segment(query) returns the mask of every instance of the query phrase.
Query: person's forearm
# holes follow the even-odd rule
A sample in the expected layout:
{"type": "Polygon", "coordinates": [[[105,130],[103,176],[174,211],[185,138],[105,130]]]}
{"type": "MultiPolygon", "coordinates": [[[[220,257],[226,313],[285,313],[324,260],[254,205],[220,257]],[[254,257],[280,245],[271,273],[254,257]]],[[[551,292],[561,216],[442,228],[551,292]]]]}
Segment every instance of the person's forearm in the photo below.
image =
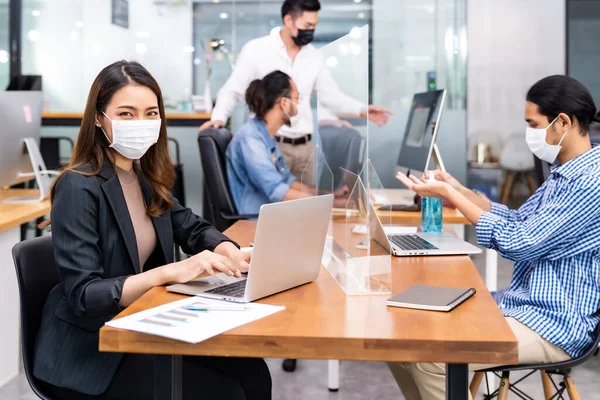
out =
{"type": "Polygon", "coordinates": [[[285,201],[294,200],[308,197],[312,197],[312,194],[293,188],[295,187],[290,187],[290,188],[282,200],[285,201]]]}
{"type": "Polygon", "coordinates": [[[316,195],[316,188],[312,186],[305,184],[304,185],[297,181],[294,181],[290,187],[292,189],[305,193],[305,196],[302,197],[307,197],[307,195],[316,195]]]}
{"type": "Polygon", "coordinates": [[[484,211],[489,212],[491,211],[491,202],[487,199],[477,194],[471,190],[463,186],[459,190],[460,193],[470,201],[476,205],[484,211]]]}
{"type": "Polygon", "coordinates": [[[155,286],[158,286],[166,284],[170,282],[170,278],[168,275],[168,266],[163,266],[161,267],[155,268],[142,273],[130,276],[124,282],[122,293],[119,303],[120,307],[127,307],[149,290],[155,286]]]}
{"type": "MultiPolygon", "coordinates": [[[[477,225],[478,221],[481,216],[485,211],[484,209],[464,195],[459,191],[453,188],[450,188],[447,198],[473,225],[477,225]]],[[[480,197],[475,194],[472,194],[478,197],[480,197]]]]}

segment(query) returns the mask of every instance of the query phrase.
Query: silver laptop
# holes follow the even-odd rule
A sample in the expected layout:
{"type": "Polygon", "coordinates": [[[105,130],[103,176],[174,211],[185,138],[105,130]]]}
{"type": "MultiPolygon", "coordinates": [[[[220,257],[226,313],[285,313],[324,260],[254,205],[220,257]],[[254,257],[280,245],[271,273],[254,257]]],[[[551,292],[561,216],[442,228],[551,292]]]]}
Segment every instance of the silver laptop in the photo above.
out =
{"type": "Polygon", "coordinates": [[[246,279],[216,278],[221,279],[221,283],[215,283],[215,278],[206,282],[195,282],[168,286],[168,291],[213,298],[235,302],[246,303],[316,280],[319,275],[324,248],[333,205],[333,194],[264,205],[261,207],[255,235],[250,268],[246,279]]]}
{"type": "MultiPolygon", "coordinates": [[[[369,214],[369,227],[371,238],[388,251],[395,256],[438,255],[460,255],[477,254],[481,253],[481,249],[469,243],[459,239],[455,235],[446,232],[434,233],[428,233],[420,232],[412,234],[398,234],[390,235],[386,234],[383,226],[371,201],[367,201],[370,209],[369,214]]],[[[363,202],[358,189],[353,187],[360,181],[359,175],[346,170],[344,172],[345,182],[352,194],[353,199],[356,203],[360,212],[364,215],[363,207],[360,206],[363,202]]]]}

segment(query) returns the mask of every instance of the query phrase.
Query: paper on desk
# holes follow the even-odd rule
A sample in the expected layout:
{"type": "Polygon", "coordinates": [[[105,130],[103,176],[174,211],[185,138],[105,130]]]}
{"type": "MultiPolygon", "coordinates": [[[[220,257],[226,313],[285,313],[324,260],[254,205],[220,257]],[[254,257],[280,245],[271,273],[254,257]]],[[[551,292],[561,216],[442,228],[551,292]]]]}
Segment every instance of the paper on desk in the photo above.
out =
{"type": "Polygon", "coordinates": [[[223,301],[194,297],[190,297],[140,312],[115,320],[107,322],[107,326],[165,337],[190,343],[197,343],[218,335],[235,328],[263,318],[285,309],[286,307],[254,303],[248,303],[245,311],[193,311],[184,308],[197,303],[208,304],[223,304],[223,301]]]}
{"type": "MultiPolygon", "coordinates": [[[[387,235],[408,234],[415,233],[418,231],[418,227],[396,226],[384,226],[384,230],[387,235]]],[[[352,233],[363,234],[367,234],[367,226],[363,224],[358,224],[354,226],[352,233]]]]}

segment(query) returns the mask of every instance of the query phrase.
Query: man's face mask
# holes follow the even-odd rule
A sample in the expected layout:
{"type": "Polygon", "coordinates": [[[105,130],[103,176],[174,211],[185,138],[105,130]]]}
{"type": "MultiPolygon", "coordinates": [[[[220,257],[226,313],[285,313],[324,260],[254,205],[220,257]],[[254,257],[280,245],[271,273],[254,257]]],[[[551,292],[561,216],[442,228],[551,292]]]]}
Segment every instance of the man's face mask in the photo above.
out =
{"type": "MultiPolygon", "coordinates": [[[[285,104],[282,108],[282,110],[287,118],[287,119],[284,123],[286,126],[291,127],[292,123],[292,118],[298,115],[298,109],[299,103],[295,103],[291,98],[286,97],[284,98],[285,102],[285,103],[289,104],[287,112],[285,104]]],[[[297,101],[300,102],[300,99],[297,101]]]]}
{"type": "Polygon", "coordinates": [[[303,46],[307,45],[312,42],[314,38],[314,34],[315,30],[313,29],[298,29],[298,33],[296,36],[292,36],[292,38],[294,42],[297,46],[303,46]]]}
{"type": "Polygon", "coordinates": [[[561,144],[568,131],[565,131],[557,145],[549,145],[546,141],[547,130],[555,123],[558,118],[558,116],[545,128],[538,129],[529,127],[526,128],[526,141],[528,146],[532,153],[540,159],[551,164],[555,162],[559,153],[562,148],[561,144]]]}

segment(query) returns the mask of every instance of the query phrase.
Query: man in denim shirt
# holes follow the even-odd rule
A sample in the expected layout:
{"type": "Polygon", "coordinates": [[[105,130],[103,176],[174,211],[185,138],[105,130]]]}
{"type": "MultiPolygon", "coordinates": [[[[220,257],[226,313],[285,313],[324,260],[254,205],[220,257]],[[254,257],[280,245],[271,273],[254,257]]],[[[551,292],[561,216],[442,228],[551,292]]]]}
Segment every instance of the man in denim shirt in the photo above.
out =
{"type": "Polygon", "coordinates": [[[286,166],[282,155],[277,146],[277,142],[269,135],[265,123],[253,118],[241,128],[235,136],[227,150],[227,170],[230,188],[238,213],[243,214],[257,214],[263,204],[282,201],[296,180],[286,166]]]}
{"type": "Polygon", "coordinates": [[[288,75],[280,71],[274,71],[263,78],[252,82],[246,92],[246,102],[255,116],[242,127],[232,140],[226,152],[229,185],[238,214],[257,214],[263,204],[295,199],[309,196],[314,192],[314,188],[305,186],[304,189],[287,168],[274,136],[281,126],[290,123],[290,119],[297,114],[300,97],[296,86],[288,75]]]}

